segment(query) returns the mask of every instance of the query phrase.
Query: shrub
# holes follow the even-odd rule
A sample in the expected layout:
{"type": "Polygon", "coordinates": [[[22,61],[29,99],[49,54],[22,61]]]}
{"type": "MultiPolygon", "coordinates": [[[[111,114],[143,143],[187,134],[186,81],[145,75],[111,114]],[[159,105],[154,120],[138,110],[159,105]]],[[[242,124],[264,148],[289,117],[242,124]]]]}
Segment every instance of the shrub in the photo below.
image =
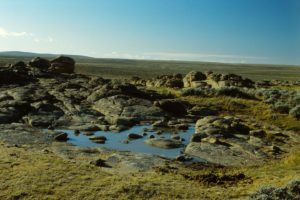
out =
{"type": "Polygon", "coordinates": [[[289,113],[290,108],[289,104],[285,103],[281,101],[276,102],[273,106],[273,108],[276,112],[277,111],[281,113],[289,113]]]}
{"type": "Polygon", "coordinates": [[[216,90],[216,95],[219,96],[227,96],[243,98],[250,99],[254,98],[255,97],[250,94],[244,91],[237,87],[233,86],[228,86],[230,87],[224,86],[226,87],[222,87],[216,90]]]}
{"type": "Polygon", "coordinates": [[[203,89],[199,88],[190,88],[182,90],[181,95],[184,96],[205,96],[205,91],[203,89]]]}
{"type": "Polygon", "coordinates": [[[300,195],[299,184],[300,184],[300,180],[293,180],[283,185],[285,186],[280,187],[266,186],[262,186],[259,190],[259,191],[252,193],[248,198],[248,200],[290,200],[299,199],[300,195]]]}
{"type": "Polygon", "coordinates": [[[290,110],[289,113],[290,115],[298,119],[300,119],[300,105],[299,105],[295,107],[290,110]]]}

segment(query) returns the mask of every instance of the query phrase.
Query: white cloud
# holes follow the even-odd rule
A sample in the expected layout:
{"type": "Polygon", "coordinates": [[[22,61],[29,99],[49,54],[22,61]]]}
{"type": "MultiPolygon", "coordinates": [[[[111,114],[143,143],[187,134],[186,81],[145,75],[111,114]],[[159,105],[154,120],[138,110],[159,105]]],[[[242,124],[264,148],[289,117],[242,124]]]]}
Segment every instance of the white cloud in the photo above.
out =
{"type": "Polygon", "coordinates": [[[23,31],[24,32],[10,32],[1,27],[0,28],[0,37],[19,37],[30,36],[32,35],[28,33],[23,31]]]}
{"type": "Polygon", "coordinates": [[[142,59],[163,60],[176,60],[197,61],[219,62],[232,63],[239,63],[256,62],[267,59],[266,57],[250,56],[233,55],[229,54],[208,54],[186,53],[179,53],[157,52],[151,52],[138,54],[120,53],[113,51],[114,52],[104,54],[103,57],[112,58],[136,59],[142,59]]]}
{"type": "Polygon", "coordinates": [[[157,52],[153,52],[149,53],[145,53],[145,55],[160,57],[168,59],[198,59],[207,58],[226,59],[240,59],[238,60],[245,59],[266,59],[265,57],[247,56],[234,55],[226,54],[206,54],[188,53],[175,53],[157,52]]]}
{"type": "Polygon", "coordinates": [[[50,36],[44,37],[46,38],[41,38],[37,36],[37,35],[33,33],[29,33],[24,31],[20,32],[11,32],[6,30],[5,28],[1,27],[0,28],[0,38],[16,37],[26,37],[37,43],[41,42],[46,43],[53,43],[54,41],[54,39],[50,36]]]}
{"type": "Polygon", "coordinates": [[[52,43],[54,41],[52,37],[50,36],[48,36],[47,40],[48,38],[48,42],[52,43]]]}
{"type": "Polygon", "coordinates": [[[119,53],[115,51],[110,52],[112,53],[107,53],[103,55],[103,57],[110,58],[116,58],[131,59],[150,59],[146,57],[147,56],[135,54],[125,53],[119,53]]]}

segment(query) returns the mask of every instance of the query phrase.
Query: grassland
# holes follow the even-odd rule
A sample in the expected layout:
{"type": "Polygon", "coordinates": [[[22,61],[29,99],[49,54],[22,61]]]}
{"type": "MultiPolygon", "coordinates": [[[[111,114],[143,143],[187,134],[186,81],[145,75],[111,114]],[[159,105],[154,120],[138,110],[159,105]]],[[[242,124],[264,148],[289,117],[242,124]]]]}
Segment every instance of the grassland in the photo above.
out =
{"type": "Polygon", "coordinates": [[[177,170],[172,168],[168,169],[159,169],[155,172],[150,173],[114,174],[107,173],[98,167],[85,164],[80,164],[68,161],[61,158],[50,152],[32,150],[24,148],[11,147],[7,148],[4,143],[0,144],[0,199],[244,199],[250,193],[256,190],[263,185],[274,185],[279,186],[292,179],[300,178],[300,151],[295,151],[287,157],[280,161],[273,162],[265,166],[252,168],[244,168],[240,169],[232,168],[211,168],[203,167],[196,169],[177,170]],[[236,181],[229,180],[230,178],[220,182],[215,182],[201,179],[204,177],[234,177],[242,175],[246,178],[236,181]]]}
{"type": "MultiPolygon", "coordinates": [[[[245,78],[249,78],[255,80],[271,80],[275,79],[280,80],[298,80],[300,76],[300,66],[267,65],[257,64],[229,64],[223,63],[201,62],[175,61],[144,60],[109,59],[101,59],[78,57],[74,57],[76,62],[75,71],[78,73],[93,75],[97,75],[108,78],[129,78],[133,76],[137,76],[143,78],[152,78],[152,77],[164,74],[171,74],[178,73],[185,74],[193,70],[198,71],[211,71],[219,73],[233,73],[241,75],[245,78]]],[[[21,60],[26,62],[30,61],[33,57],[27,56],[2,56],[0,58],[0,67],[8,63],[14,63],[21,60]]],[[[51,59],[51,56],[46,58],[51,59]]]]}

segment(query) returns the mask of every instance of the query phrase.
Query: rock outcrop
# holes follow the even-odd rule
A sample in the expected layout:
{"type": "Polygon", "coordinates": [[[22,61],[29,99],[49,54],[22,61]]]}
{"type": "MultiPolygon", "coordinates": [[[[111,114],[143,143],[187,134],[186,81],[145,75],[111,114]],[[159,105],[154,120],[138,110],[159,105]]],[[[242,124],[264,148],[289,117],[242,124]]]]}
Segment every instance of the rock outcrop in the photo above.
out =
{"type": "Polygon", "coordinates": [[[218,88],[226,86],[250,87],[254,87],[254,82],[249,79],[243,79],[242,77],[235,74],[218,74],[210,72],[206,72],[206,73],[191,71],[193,72],[190,72],[185,76],[183,80],[184,84],[184,87],[190,87],[195,88],[205,86],[209,86],[213,88],[218,88]]]}
{"type": "Polygon", "coordinates": [[[246,125],[245,125],[241,119],[233,117],[208,116],[197,121],[195,129],[195,133],[191,138],[190,144],[186,148],[185,153],[191,155],[204,159],[210,162],[227,166],[236,166],[255,165],[261,162],[271,154],[281,153],[277,151],[275,146],[272,146],[263,134],[261,134],[261,130],[253,131],[246,125]]]}

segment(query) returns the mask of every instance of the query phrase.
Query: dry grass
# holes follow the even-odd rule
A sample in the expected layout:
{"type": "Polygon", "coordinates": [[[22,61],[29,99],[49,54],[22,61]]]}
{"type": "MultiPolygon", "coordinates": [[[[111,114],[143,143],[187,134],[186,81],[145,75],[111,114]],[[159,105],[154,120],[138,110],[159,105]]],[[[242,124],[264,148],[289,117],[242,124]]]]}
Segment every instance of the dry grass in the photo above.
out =
{"type": "Polygon", "coordinates": [[[243,199],[250,193],[254,191],[263,185],[281,185],[292,179],[300,178],[300,151],[296,152],[279,162],[278,161],[262,167],[250,168],[206,168],[206,167],[195,169],[188,168],[170,171],[163,173],[159,172],[145,173],[136,173],[124,175],[116,174],[110,174],[97,167],[90,165],[74,163],[63,159],[54,154],[35,150],[12,147],[7,148],[3,143],[0,147],[0,199],[243,199]],[[223,184],[205,184],[205,180],[202,180],[203,175],[212,175],[218,177],[224,177],[224,175],[234,176],[242,173],[246,175],[245,180],[234,182],[226,182],[223,184]]]}

